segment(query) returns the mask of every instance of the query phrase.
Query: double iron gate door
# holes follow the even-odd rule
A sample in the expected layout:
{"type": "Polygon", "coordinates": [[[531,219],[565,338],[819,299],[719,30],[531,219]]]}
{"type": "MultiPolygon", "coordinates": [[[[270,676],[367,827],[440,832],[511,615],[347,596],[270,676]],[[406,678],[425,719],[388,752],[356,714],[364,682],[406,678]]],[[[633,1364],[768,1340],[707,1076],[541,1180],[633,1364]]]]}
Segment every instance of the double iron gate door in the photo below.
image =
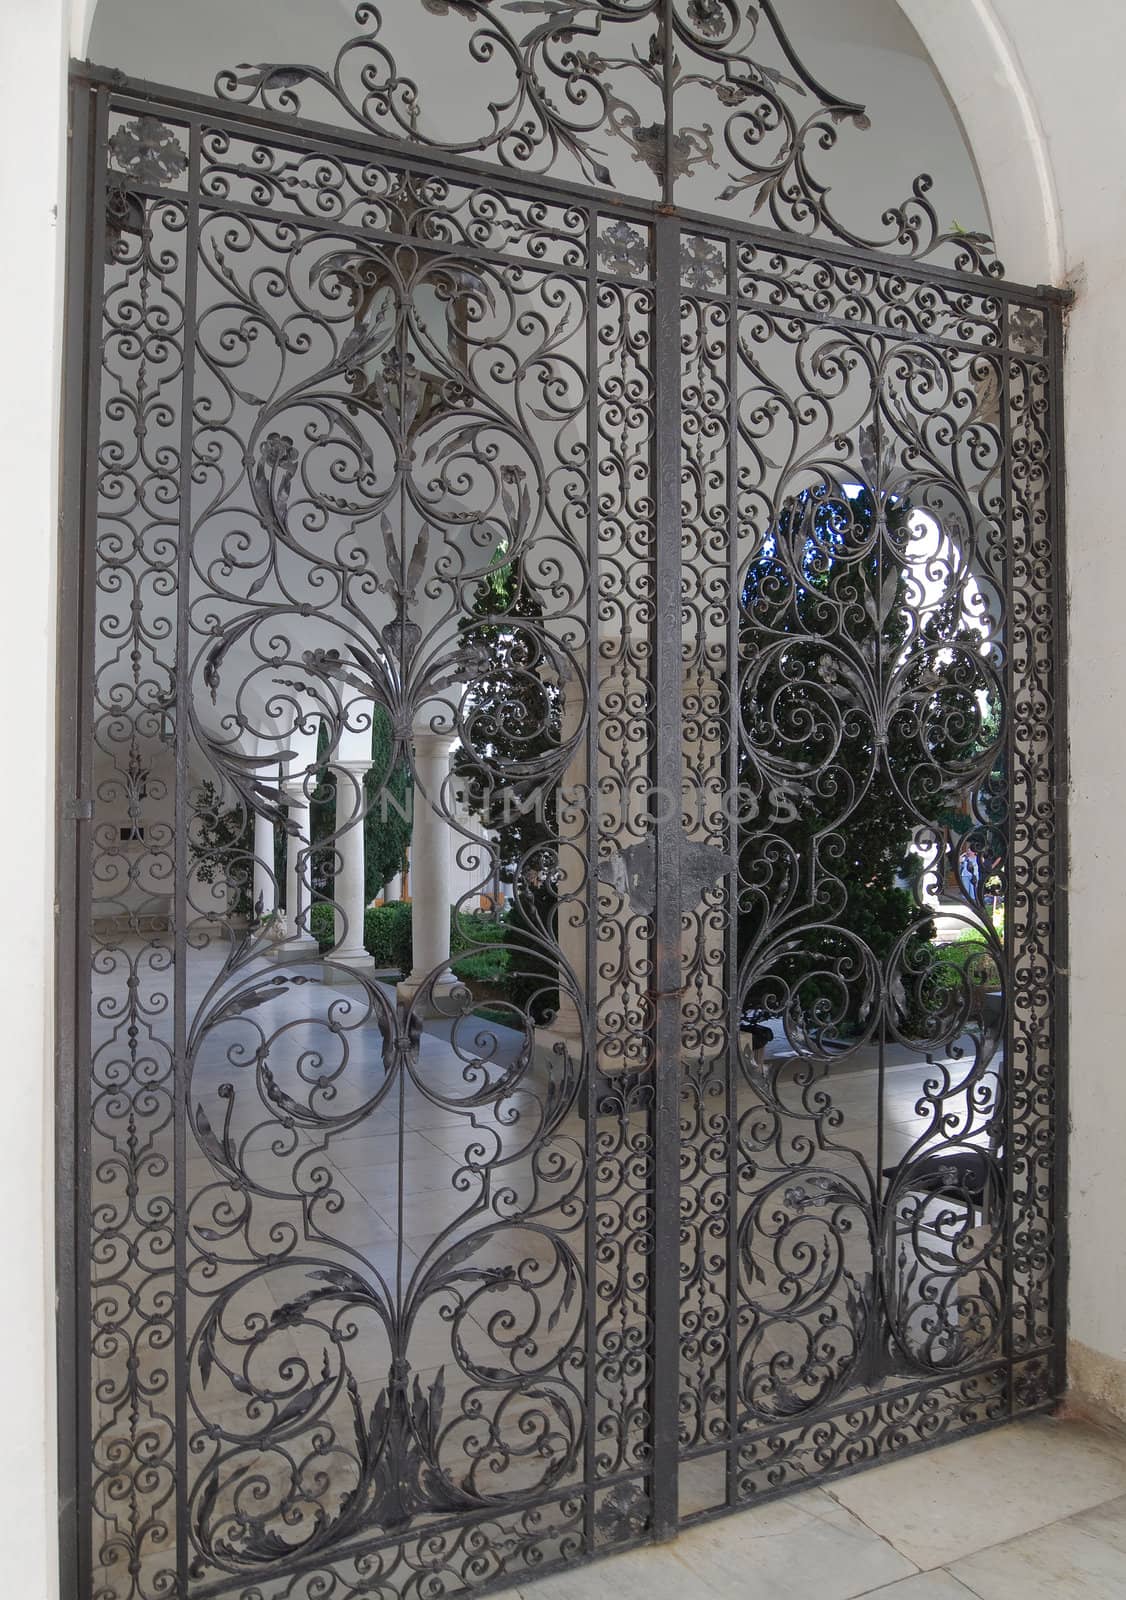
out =
{"type": "MultiPolygon", "coordinates": [[[[258,69],[214,102],[87,72],[75,81],[73,313],[69,331],[68,801],[62,829],[64,1034],[75,1116],[65,1147],[64,1456],[75,1504],[66,1568],[78,1592],[101,1597],[439,1595],[510,1581],[1052,1402],[1060,1313],[1053,1126],[1058,1115],[1058,305],[996,278],[972,235],[954,271],[924,262],[922,222],[896,221],[900,254],[787,230],[772,189],[770,225],[683,210],[669,174],[694,169],[665,116],[661,201],[625,203],[594,168],[568,187],[484,146],[490,165],[392,140],[374,110],[352,132],[293,117],[298,70],[258,69]],[[357,925],[412,832],[413,958],[398,910],[357,925]],[[452,902],[453,982],[442,940],[452,902]]],[[[682,52],[715,36],[672,11],[682,52]]]]}

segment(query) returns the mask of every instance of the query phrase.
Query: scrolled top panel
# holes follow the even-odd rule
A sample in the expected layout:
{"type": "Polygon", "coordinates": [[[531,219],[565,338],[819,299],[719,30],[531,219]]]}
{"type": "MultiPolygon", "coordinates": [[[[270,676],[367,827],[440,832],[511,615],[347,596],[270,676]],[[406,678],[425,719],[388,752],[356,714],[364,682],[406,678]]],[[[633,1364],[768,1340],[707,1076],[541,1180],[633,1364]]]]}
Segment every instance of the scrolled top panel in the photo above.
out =
{"type": "Polygon", "coordinates": [[[292,116],[347,121],[383,138],[401,139],[457,157],[482,159],[519,174],[576,182],[803,236],[998,277],[1002,271],[988,234],[941,221],[929,175],[916,176],[907,195],[888,195],[875,230],[849,218],[833,187],[843,152],[856,139],[879,139],[863,103],[826,85],[809,70],[783,22],[783,3],[740,0],[396,0],[394,7],[363,1],[355,10],[356,28],[325,65],[271,61],[246,62],[219,72],[214,86],[219,98],[292,116]]]}

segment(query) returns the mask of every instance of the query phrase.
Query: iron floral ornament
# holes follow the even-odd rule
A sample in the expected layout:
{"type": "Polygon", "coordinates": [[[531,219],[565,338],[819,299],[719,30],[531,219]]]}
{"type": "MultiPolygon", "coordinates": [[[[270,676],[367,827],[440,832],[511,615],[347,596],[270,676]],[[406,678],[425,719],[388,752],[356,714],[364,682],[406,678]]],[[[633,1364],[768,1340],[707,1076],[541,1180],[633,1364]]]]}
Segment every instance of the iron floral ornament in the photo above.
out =
{"type": "Polygon", "coordinates": [[[115,162],[122,172],[142,183],[162,185],[172,183],[187,170],[188,157],[173,133],[164,123],[149,115],[144,115],[121,126],[108,141],[109,150],[115,162]]]}
{"type": "Polygon", "coordinates": [[[810,73],[771,0],[422,0],[421,10],[452,25],[470,24],[465,66],[488,69],[477,96],[467,79],[467,105],[480,108],[485,121],[472,135],[442,136],[432,110],[442,97],[395,55],[391,34],[411,8],[391,11],[364,0],[354,14],[361,32],[342,43],[329,67],[276,62],[243,63],[218,74],[214,88],[221,98],[299,117],[308,99],[327,97],[345,117],[373,134],[408,140],[453,155],[484,156],[513,171],[560,174],[568,167],[587,183],[617,188],[610,153],[616,140],[631,147],[631,159],[652,173],[664,204],[676,203],[682,183],[702,168],[717,172],[713,204],[737,215],[757,217],[781,231],[914,258],[939,258],[959,270],[1001,275],[988,235],[940,226],[928,174],[915,178],[909,195],[883,209],[884,234],[871,239],[852,228],[833,206],[829,183],[814,168],[836,145],[844,129],[866,132],[872,125],[864,105],[829,89],[810,73]],[[715,119],[686,121],[688,103],[696,118],[711,99],[715,119]]]}

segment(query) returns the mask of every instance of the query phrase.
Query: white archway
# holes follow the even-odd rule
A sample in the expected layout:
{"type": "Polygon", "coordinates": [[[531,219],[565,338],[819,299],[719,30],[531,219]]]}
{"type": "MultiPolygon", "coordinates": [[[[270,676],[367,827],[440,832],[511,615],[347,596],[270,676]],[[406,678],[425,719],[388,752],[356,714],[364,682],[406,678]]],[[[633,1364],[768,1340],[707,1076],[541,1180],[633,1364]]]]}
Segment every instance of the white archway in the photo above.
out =
{"type": "MultiPolygon", "coordinates": [[[[963,127],[989,207],[997,249],[1009,277],[1023,282],[1062,284],[1066,265],[1060,206],[1046,137],[1017,51],[989,0],[894,0],[919,37],[963,127]]],[[[76,58],[86,58],[99,0],[73,0],[71,15],[71,50],[76,58]]],[[[242,0],[243,8],[260,10],[263,38],[269,38],[276,18],[271,0],[242,0]]]]}
{"type": "Polygon", "coordinates": [[[998,251],[1010,277],[1024,282],[1062,284],[1066,268],[1060,209],[1046,138],[1018,54],[988,0],[896,0],[918,34],[960,117],[990,208],[998,251]]]}
{"type": "MultiPolygon", "coordinates": [[[[1106,503],[1107,468],[1125,425],[1119,380],[1126,348],[1118,306],[1125,241],[1118,207],[1122,99],[1118,84],[1126,15],[1107,0],[1075,0],[1063,50],[1053,36],[1063,25],[1048,0],[1010,0],[1011,32],[1025,54],[1021,61],[990,0],[900,0],[959,109],[993,212],[1004,258],[1014,276],[1058,282],[1082,261],[1087,287],[1072,320],[1069,380],[1073,603],[1072,702],[1091,706],[1085,723],[1073,715],[1077,780],[1075,892],[1085,909],[1076,916],[1073,1052],[1109,1099],[1075,1098],[1072,1109],[1087,1144],[1073,1191],[1073,1323],[1081,1286],[1094,1301],[1076,1331],[1095,1348],[1122,1356],[1121,1254],[1109,1248],[1107,1222],[1120,1204],[1122,1090],[1114,1090],[1121,1039],[1116,1003],[1122,870],[1120,804],[1121,758],[1098,741],[1096,725],[1126,690],[1118,642],[1123,560],[1106,503]],[[1065,204],[1066,240],[1056,203],[1056,181],[1065,204]]],[[[65,57],[85,57],[97,0],[18,0],[0,14],[0,54],[5,84],[0,187],[19,226],[19,244],[0,264],[5,304],[20,308],[8,331],[9,371],[23,375],[7,388],[0,430],[0,471],[19,488],[19,581],[8,585],[1,610],[0,651],[8,680],[25,686],[19,757],[28,780],[6,786],[0,824],[18,848],[23,894],[3,933],[3,966],[9,994],[21,997],[5,1019],[8,1054],[21,1067],[7,1076],[2,1170],[4,1207],[21,1224],[4,1232],[0,1271],[10,1302],[21,1310],[6,1326],[8,1447],[0,1476],[8,1517],[0,1572],[13,1592],[59,1595],[55,1450],[55,1285],[51,1222],[57,1178],[52,1146],[53,852],[59,412],[63,355],[62,298],[66,130],[65,57]]],[[[267,22],[276,0],[257,0],[267,22]]]]}

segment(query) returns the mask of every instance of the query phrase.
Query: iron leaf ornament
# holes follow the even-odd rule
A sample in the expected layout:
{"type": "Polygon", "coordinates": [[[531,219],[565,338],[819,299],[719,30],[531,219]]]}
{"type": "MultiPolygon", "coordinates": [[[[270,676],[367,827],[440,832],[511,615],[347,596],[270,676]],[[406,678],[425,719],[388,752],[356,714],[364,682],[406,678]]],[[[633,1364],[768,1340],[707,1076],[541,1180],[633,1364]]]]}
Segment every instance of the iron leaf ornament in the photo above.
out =
{"type": "Polygon", "coordinates": [[[115,163],[122,172],[144,184],[166,185],[173,182],[185,172],[189,159],[172,131],[161,121],[149,114],[121,125],[108,141],[108,147],[115,163]]]}
{"type": "Polygon", "coordinates": [[[718,174],[713,201],[721,212],[760,218],[784,233],[823,238],[916,259],[936,258],[959,270],[997,276],[1003,271],[987,235],[940,223],[929,175],[919,174],[908,194],[882,209],[883,234],[867,238],[839,212],[821,166],[846,131],[866,133],[872,122],[864,105],[823,85],[810,71],[783,24],[783,5],[726,0],[544,0],[420,0],[420,11],[460,29],[450,48],[465,44],[467,104],[480,108],[484,120],[475,132],[440,134],[441,95],[426,88],[424,48],[416,60],[398,60],[392,35],[409,11],[363,2],[354,11],[359,32],[342,42],[329,66],[274,62],[243,63],[218,73],[214,88],[220,98],[297,117],[313,98],[326,96],[346,119],[377,135],[411,141],[451,155],[476,155],[525,174],[574,172],[582,181],[611,189],[622,185],[611,155],[616,144],[630,147],[631,161],[649,169],[665,204],[676,204],[684,181],[702,167],[718,174]],[[716,117],[691,125],[683,119],[687,99],[698,109],[711,97],[716,117]],[[489,71],[478,95],[472,90],[474,66],[489,71]]]}

